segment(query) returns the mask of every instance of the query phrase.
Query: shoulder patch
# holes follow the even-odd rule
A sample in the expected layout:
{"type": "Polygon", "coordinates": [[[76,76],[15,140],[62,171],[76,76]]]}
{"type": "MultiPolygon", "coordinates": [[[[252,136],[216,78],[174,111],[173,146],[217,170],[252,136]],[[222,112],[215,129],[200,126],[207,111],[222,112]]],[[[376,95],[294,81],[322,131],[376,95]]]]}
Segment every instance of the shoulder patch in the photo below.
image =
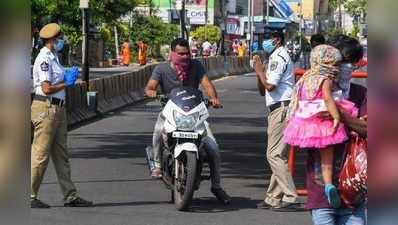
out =
{"type": "Polygon", "coordinates": [[[43,64],[42,62],[40,66],[42,71],[49,71],[49,64],[47,62],[43,62],[43,64]]]}
{"type": "Polygon", "coordinates": [[[272,61],[270,65],[270,71],[272,71],[276,70],[278,65],[278,61],[272,61]]]}

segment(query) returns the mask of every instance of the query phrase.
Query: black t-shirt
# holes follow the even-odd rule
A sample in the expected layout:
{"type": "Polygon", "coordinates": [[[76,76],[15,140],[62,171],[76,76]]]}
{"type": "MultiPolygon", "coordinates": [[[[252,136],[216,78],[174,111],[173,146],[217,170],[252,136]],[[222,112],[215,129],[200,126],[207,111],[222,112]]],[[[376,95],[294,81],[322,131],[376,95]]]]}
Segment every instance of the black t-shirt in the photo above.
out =
{"type": "Polygon", "coordinates": [[[171,67],[170,63],[166,63],[160,64],[156,66],[152,73],[151,79],[158,81],[161,87],[163,93],[167,95],[171,92],[171,90],[177,87],[184,86],[194,87],[192,88],[198,89],[200,84],[203,77],[206,73],[206,70],[200,61],[196,60],[191,60],[191,67],[190,72],[188,75],[188,79],[183,81],[183,82],[178,79],[175,70],[171,67]]]}

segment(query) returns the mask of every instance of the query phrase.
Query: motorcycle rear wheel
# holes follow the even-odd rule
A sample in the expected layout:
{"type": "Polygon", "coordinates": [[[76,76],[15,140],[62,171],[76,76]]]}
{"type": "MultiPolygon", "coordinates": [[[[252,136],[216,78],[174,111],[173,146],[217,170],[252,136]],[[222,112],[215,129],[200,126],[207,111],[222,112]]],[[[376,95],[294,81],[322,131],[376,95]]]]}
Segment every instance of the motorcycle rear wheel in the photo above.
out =
{"type": "Polygon", "coordinates": [[[179,167],[180,169],[178,178],[175,178],[174,187],[174,203],[178,211],[183,211],[187,210],[192,200],[195,189],[195,184],[197,169],[197,160],[195,152],[185,152],[185,160],[182,161],[177,159],[175,162],[180,164],[179,167]],[[183,182],[183,186],[179,188],[178,182],[183,182]],[[179,179],[180,181],[176,180],[179,179]]]}

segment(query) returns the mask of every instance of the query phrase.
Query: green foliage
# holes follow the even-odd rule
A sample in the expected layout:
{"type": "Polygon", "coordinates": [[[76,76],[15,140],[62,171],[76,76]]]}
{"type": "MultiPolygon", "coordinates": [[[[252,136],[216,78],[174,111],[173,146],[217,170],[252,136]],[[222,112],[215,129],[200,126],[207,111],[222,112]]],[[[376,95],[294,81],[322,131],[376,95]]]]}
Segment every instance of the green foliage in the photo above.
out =
{"type": "MultiPolygon", "coordinates": [[[[207,28],[207,38],[210,43],[217,42],[221,39],[221,31],[219,27],[212,25],[208,25],[207,28]]],[[[205,35],[206,30],[205,26],[200,26],[190,33],[191,36],[196,39],[200,41],[205,41],[206,37],[206,33],[205,35]]]]}
{"type": "MultiPolygon", "coordinates": [[[[70,42],[73,47],[77,46],[81,40],[81,28],[82,24],[81,15],[81,11],[79,8],[79,0],[31,0],[31,14],[32,18],[31,22],[32,28],[36,28],[39,29],[46,24],[52,22],[56,22],[62,25],[63,32],[70,42]]],[[[131,11],[137,4],[137,0],[90,0],[90,25],[94,27],[101,27],[102,23],[117,24],[117,19],[131,11]]]]}
{"type": "Polygon", "coordinates": [[[170,44],[171,41],[178,36],[179,30],[177,25],[163,23],[159,17],[153,16],[143,16],[138,14],[134,14],[133,19],[133,25],[131,28],[131,40],[134,44],[138,41],[145,41],[152,48],[153,52],[151,53],[155,54],[154,50],[158,50],[162,44],[170,44]]]}
{"type": "Polygon", "coordinates": [[[351,32],[349,35],[354,38],[358,38],[358,35],[360,31],[359,25],[356,23],[355,23],[351,32]]]}
{"type": "Polygon", "coordinates": [[[329,0],[329,7],[332,9],[336,9],[340,6],[338,5],[341,4],[350,16],[353,17],[359,16],[367,12],[367,1],[369,0],[329,0]]]}
{"type": "Polygon", "coordinates": [[[331,27],[333,28],[328,28],[328,29],[323,32],[325,33],[323,33],[326,39],[328,39],[332,37],[336,36],[340,34],[344,34],[344,30],[340,28],[331,27]]]}
{"type": "Polygon", "coordinates": [[[367,8],[367,0],[345,0],[344,3],[344,7],[347,11],[348,14],[352,17],[357,17],[361,15],[366,12],[367,8]]]}

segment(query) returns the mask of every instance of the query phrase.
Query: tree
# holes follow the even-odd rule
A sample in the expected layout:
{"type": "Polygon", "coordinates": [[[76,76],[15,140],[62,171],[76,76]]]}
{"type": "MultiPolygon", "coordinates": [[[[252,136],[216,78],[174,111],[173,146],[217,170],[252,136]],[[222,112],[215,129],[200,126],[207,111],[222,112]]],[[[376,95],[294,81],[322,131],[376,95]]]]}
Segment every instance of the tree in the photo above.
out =
{"type": "Polygon", "coordinates": [[[160,17],[154,16],[145,16],[135,13],[133,16],[133,24],[134,24],[131,28],[131,41],[134,43],[138,41],[144,41],[151,47],[153,56],[158,56],[159,50],[161,45],[168,44],[175,38],[178,36],[179,31],[177,25],[171,24],[164,24],[160,17]]]}
{"type": "MultiPolygon", "coordinates": [[[[210,43],[217,42],[221,39],[221,31],[219,27],[213,25],[209,25],[208,27],[207,25],[207,38],[210,43]]],[[[191,32],[191,36],[196,39],[200,41],[205,41],[206,39],[206,30],[205,26],[200,26],[193,31],[191,32]]]]}
{"type": "Polygon", "coordinates": [[[340,3],[342,5],[343,5],[349,15],[352,17],[360,16],[365,14],[367,10],[367,0],[329,0],[329,7],[334,10],[338,8],[340,3]]]}
{"type": "MultiPolygon", "coordinates": [[[[77,46],[81,40],[81,28],[82,24],[81,17],[81,12],[79,8],[79,4],[80,0],[31,0],[31,10],[32,18],[31,23],[33,28],[39,29],[46,24],[52,22],[58,22],[62,27],[62,29],[73,47],[77,46]]],[[[90,0],[90,25],[94,27],[101,27],[103,23],[114,24],[118,23],[118,19],[133,10],[137,6],[138,2],[142,2],[142,0],[90,0]]]]}
{"type": "Polygon", "coordinates": [[[359,22],[358,20],[361,16],[365,16],[367,8],[367,0],[346,0],[344,4],[344,7],[349,15],[354,18],[354,23],[358,23],[359,22]]]}

